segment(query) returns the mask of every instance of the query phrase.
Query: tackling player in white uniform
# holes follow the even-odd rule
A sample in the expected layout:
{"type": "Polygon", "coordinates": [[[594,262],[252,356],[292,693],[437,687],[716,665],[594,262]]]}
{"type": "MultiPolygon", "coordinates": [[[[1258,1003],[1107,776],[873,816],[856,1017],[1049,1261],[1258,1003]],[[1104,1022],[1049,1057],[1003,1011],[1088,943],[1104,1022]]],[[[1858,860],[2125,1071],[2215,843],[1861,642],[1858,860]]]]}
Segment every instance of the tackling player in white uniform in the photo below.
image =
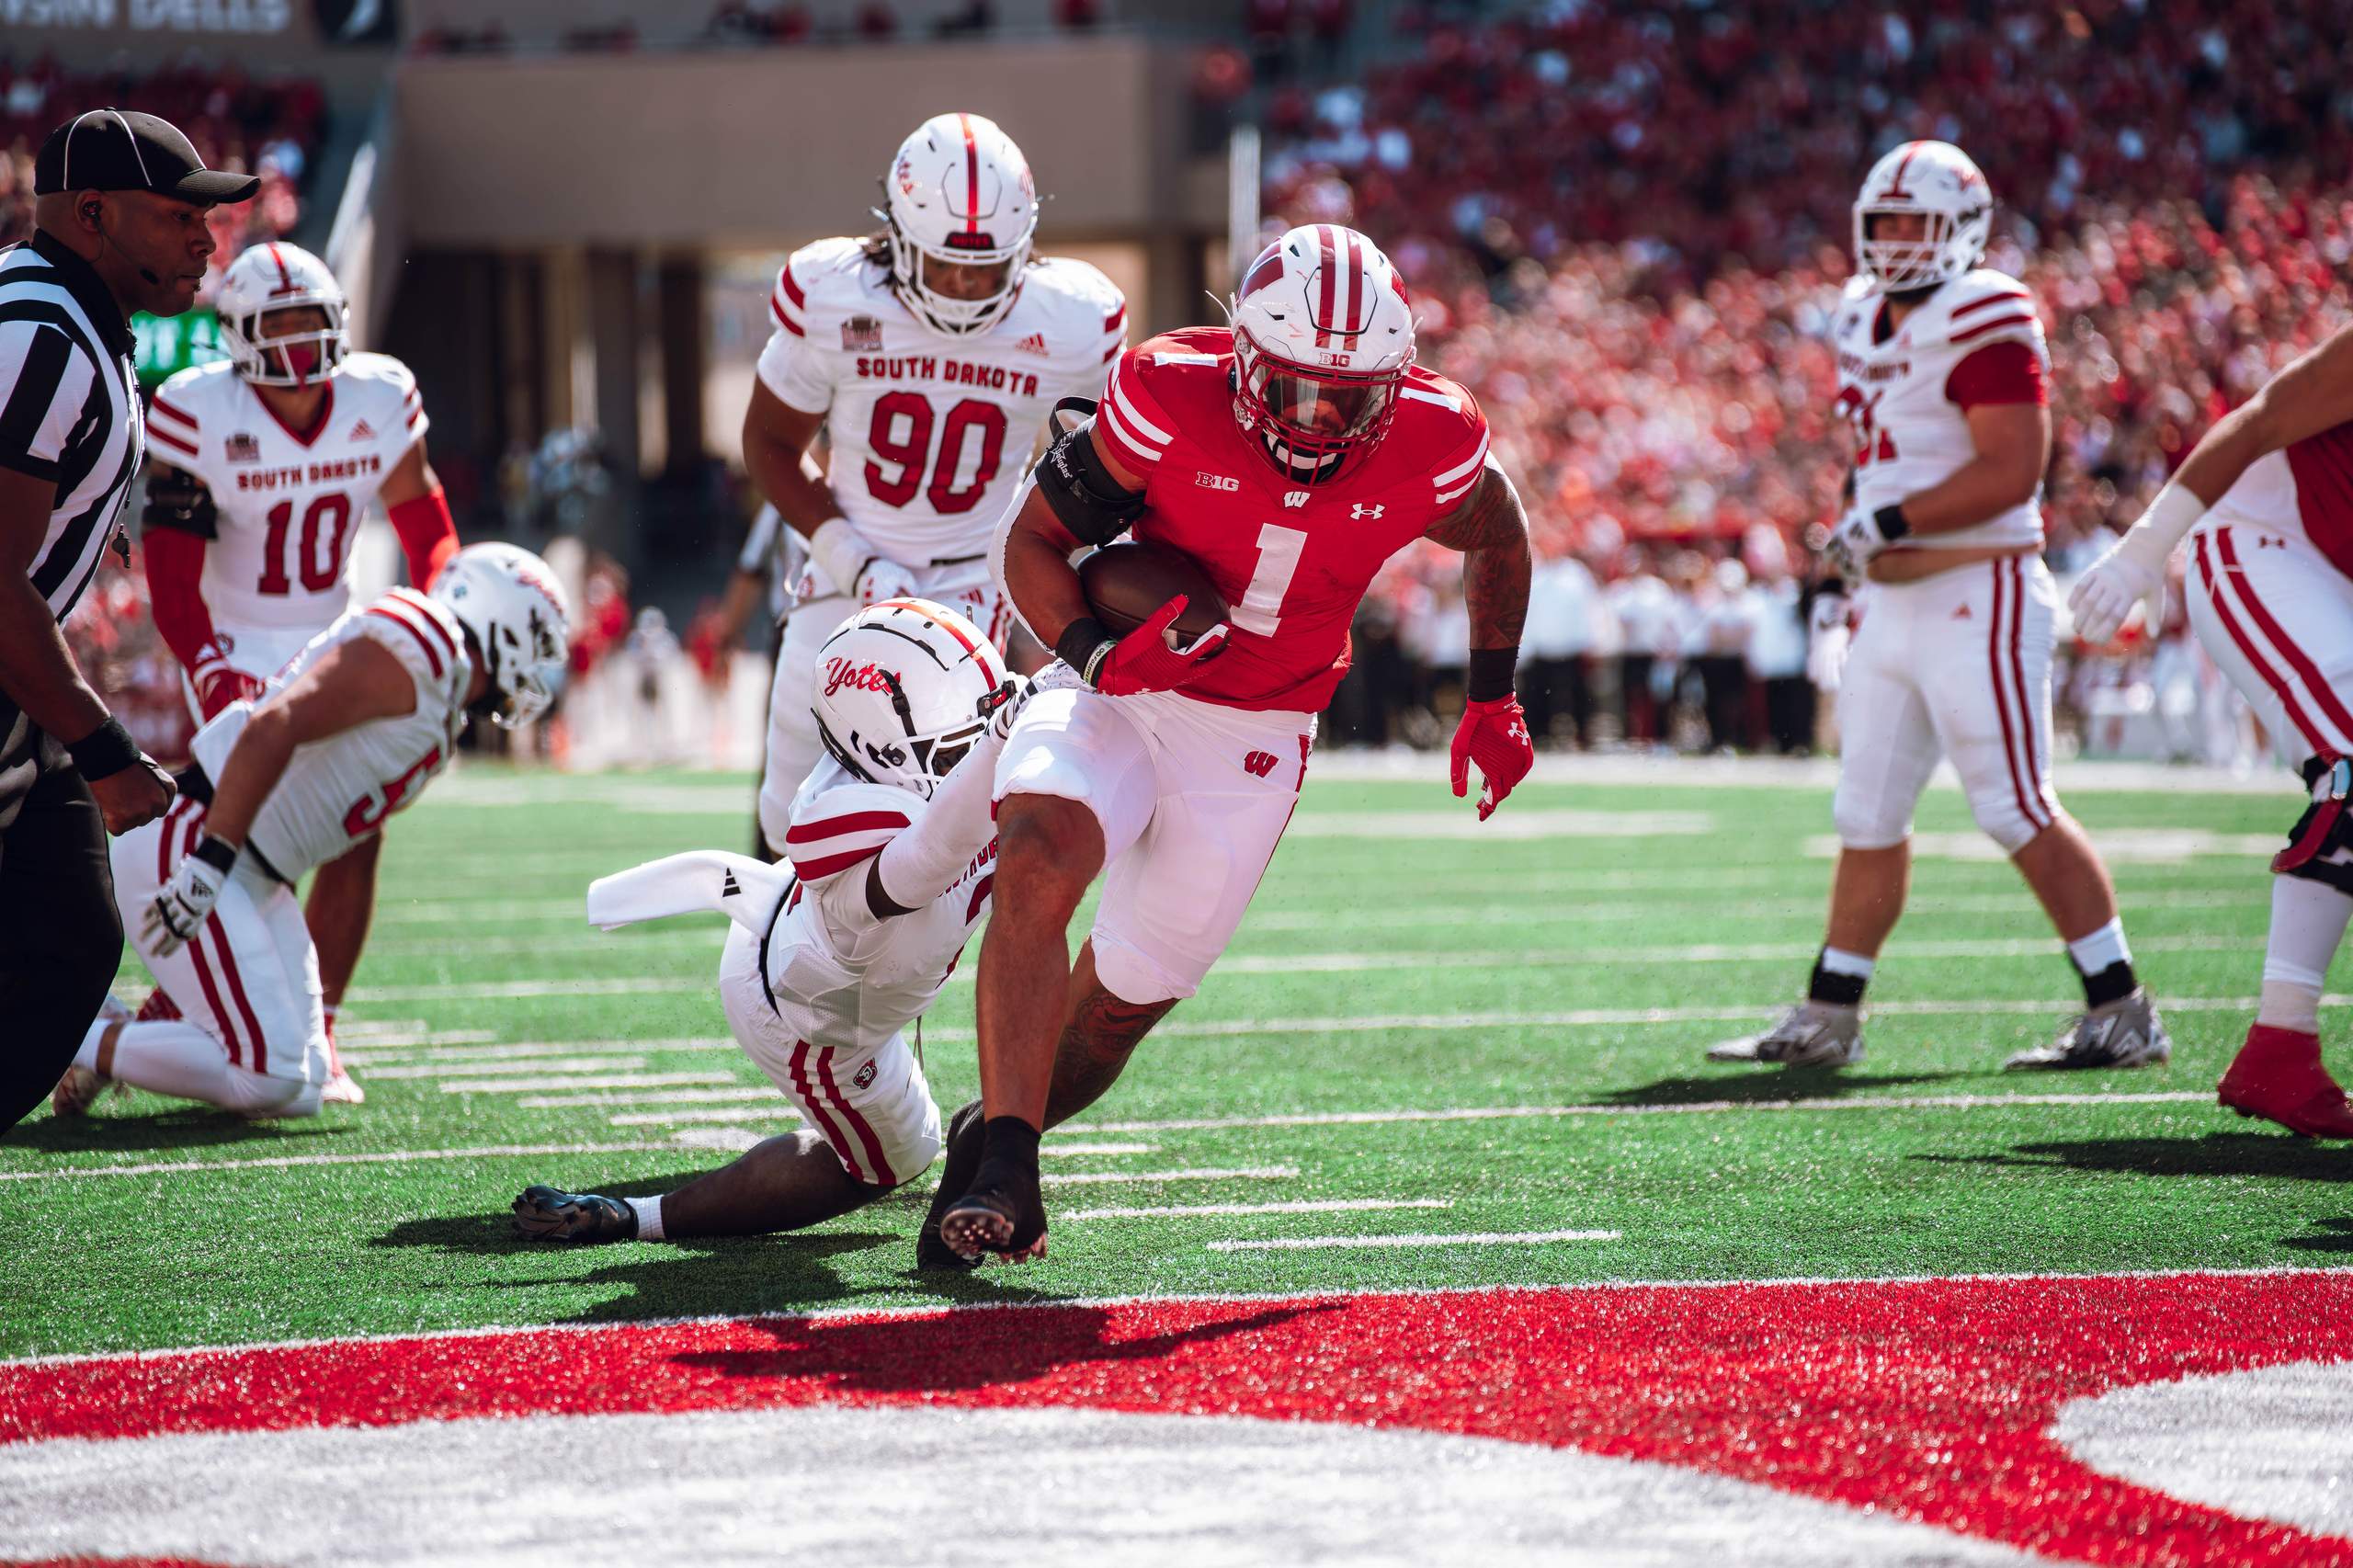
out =
{"type": "Polygon", "coordinates": [[[2325,978],[2353,913],[2353,328],[2345,328],[2287,367],[2256,396],[2211,428],[2132,528],[2082,576],[2070,598],[2078,635],[2097,643],[2113,639],[2137,602],[2147,604],[2145,625],[2162,625],[2167,561],[2185,534],[2191,543],[2184,583],[2196,637],[2260,715],[2283,761],[2301,772],[2311,800],[2273,863],[2272,914],[2257,1017],[2218,1088],[2222,1104],[2313,1137],[2353,1138],[2353,1106],[2322,1064],[2317,1018],[2325,978]]]}
{"type": "Polygon", "coordinates": [[[2165,1062],[2170,1042],[2132,969],[2109,878],[2086,837],[2059,804],[2049,778],[2051,667],[2057,597],[2041,561],[2040,483],[2050,450],[2046,347],[2032,296],[2014,278],[1982,267],[1993,206],[1984,174],[1956,146],[1915,141],[1891,151],[1871,170],[1854,206],[1856,274],[1840,301],[1835,329],[1841,383],[1838,404],[1857,432],[1853,504],[1824,551],[1846,578],[1869,577],[1844,670],[1835,653],[1846,617],[1816,607],[1816,630],[1832,646],[1814,666],[1837,685],[1842,761],[1833,812],[1841,845],[1825,939],[1804,999],[1766,1032],[1712,1047],[1710,1059],[1811,1067],[1847,1065],[1862,1058],[1860,1004],[1879,952],[1901,913],[1908,883],[1913,809],[1940,757],[1950,757],[1979,826],[2013,859],[2058,929],[2086,991],[2086,1006],[2051,1043],[2010,1057],[2009,1068],[2129,1067],[2165,1062]]]}
{"type": "Polygon", "coordinates": [[[480,544],[452,556],[428,595],[401,588],[334,621],[255,698],[231,703],[198,733],[178,801],[164,819],[114,840],[110,861],[122,924],[159,985],[185,1000],[185,1017],[135,1019],[113,1004],[95,1022],[51,1100],[58,1115],[79,1114],[113,1080],[258,1117],[301,1117],[316,1113],[332,1073],[316,952],[292,890],[299,878],[373,834],[447,766],[470,713],[512,726],[543,710],[563,672],[568,642],[566,609],[551,572],[537,556],[506,544],[480,544]]]}
{"type": "MultiPolygon", "coordinates": [[[[226,271],[216,299],[228,360],[182,370],[157,390],[150,416],[150,472],[142,540],[156,628],[182,663],[190,710],[200,726],[235,700],[251,697],[350,605],[349,558],[358,523],[372,501],[383,505],[404,546],[413,585],[426,590],[458,545],[448,504],[426,454],[427,416],[413,376],[396,358],[348,350],[344,291],[322,261],[291,244],[274,241],[247,249],[226,271]]],[[[314,877],[306,915],[320,954],[329,1027],[359,958],[372,909],[380,837],[371,834],[314,877]]],[[[174,994],[153,1004],[160,1015],[192,999],[174,994]]],[[[347,1076],[338,1075],[337,1096],[358,1097],[347,1076]]]]}
{"type": "Polygon", "coordinates": [[[1031,257],[1039,201],[1027,159],[994,122],[974,114],[936,116],[905,140],[883,182],[885,230],[866,239],[830,238],[795,252],[782,269],[771,306],[777,327],[761,358],[742,437],[746,464],[761,490],[807,546],[795,604],[779,639],[760,817],[770,848],[780,852],[790,803],[820,750],[810,703],[815,650],[849,612],[911,593],[954,608],[1001,649],[1011,621],[986,560],[995,524],[1027,472],[1032,445],[1063,397],[1097,394],[1126,335],[1124,298],[1097,268],[1073,259],[1031,257]],[[801,461],[821,426],[829,431],[831,484],[813,477],[801,461]]]}
{"type": "Polygon", "coordinates": [[[996,650],[954,610],[919,599],[891,599],[857,614],[825,642],[814,714],[829,757],[812,771],[791,806],[785,866],[715,851],[675,856],[593,883],[588,917],[604,928],[689,911],[721,910],[734,921],[720,962],[720,997],[735,1039],[800,1110],[807,1124],[665,1196],[623,1199],[534,1185],[513,1201],[517,1232],[538,1240],[591,1242],[763,1233],[801,1228],[868,1203],[927,1169],[942,1146],[941,1118],[904,1031],[934,1001],[989,903],[994,878],[993,771],[1020,702],[996,650]]]}

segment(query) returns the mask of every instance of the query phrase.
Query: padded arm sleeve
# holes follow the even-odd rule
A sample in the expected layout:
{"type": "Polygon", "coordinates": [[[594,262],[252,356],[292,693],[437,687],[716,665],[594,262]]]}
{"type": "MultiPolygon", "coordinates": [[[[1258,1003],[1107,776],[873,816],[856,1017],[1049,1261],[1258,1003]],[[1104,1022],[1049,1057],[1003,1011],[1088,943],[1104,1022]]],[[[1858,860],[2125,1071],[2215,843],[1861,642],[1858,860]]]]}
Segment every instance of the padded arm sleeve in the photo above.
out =
{"type": "Polygon", "coordinates": [[[984,736],[938,789],[928,809],[913,827],[894,837],[882,852],[879,867],[883,891],[892,903],[912,911],[931,903],[957,881],[995,835],[994,776],[1003,743],[992,733],[984,736]]]}
{"type": "MultiPolygon", "coordinates": [[[[1061,524],[1084,543],[1100,546],[1126,531],[1144,508],[1143,494],[1122,487],[1096,451],[1092,437],[1093,421],[1090,417],[1063,431],[1051,445],[1033,472],[1038,485],[1061,524]]],[[[1066,400],[1063,408],[1084,400],[1066,400]]]]}
{"type": "Polygon", "coordinates": [[[158,631],[183,666],[193,672],[205,658],[215,632],[199,587],[207,549],[205,537],[165,528],[154,528],[142,534],[142,548],[153,618],[158,631]]]}

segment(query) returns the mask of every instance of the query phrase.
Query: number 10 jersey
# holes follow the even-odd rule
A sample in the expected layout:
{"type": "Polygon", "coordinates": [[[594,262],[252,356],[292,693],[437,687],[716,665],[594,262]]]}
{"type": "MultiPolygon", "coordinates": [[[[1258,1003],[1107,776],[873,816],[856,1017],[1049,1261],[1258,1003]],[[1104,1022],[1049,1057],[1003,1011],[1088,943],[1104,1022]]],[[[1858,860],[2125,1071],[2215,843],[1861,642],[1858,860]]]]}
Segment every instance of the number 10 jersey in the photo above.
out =
{"type": "Polygon", "coordinates": [[[1055,403],[1066,396],[1096,396],[1125,339],[1126,310],[1120,291],[1095,267],[1067,258],[1044,258],[1025,268],[1014,306],[988,331],[954,338],[922,326],[894,296],[887,266],[870,260],[857,239],[836,238],[808,245],[787,259],[770,303],[776,328],[757,364],[761,381],[787,407],[825,415],[832,446],[831,487],[843,514],[877,550],[914,568],[978,557],[987,549],[997,521],[1027,472],[1033,446],[1055,403]]]}

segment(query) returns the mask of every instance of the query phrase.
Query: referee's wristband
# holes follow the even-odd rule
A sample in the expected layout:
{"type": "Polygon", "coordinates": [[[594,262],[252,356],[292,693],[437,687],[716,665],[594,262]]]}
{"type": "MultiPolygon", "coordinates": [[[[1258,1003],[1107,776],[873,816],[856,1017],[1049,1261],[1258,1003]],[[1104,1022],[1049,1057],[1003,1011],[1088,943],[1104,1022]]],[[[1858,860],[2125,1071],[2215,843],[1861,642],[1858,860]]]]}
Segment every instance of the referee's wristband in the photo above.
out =
{"type": "Polygon", "coordinates": [[[1071,666],[1091,688],[1103,659],[1118,642],[1104,626],[1093,617],[1082,615],[1070,622],[1057,640],[1054,648],[1057,656],[1071,666]]]}
{"type": "Polygon", "coordinates": [[[110,715],[80,741],[67,743],[65,748],[85,781],[97,781],[131,768],[141,761],[142,750],[118,719],[110,715]]]}
{"type": "Polygon", "coordinates": [[[1911,526],[1904,512],[1902,503],[1877,509],[1873,516],[1873,523],[1884,540],[1892,543],[1904,538],[1911,530],[1911,526]]]}

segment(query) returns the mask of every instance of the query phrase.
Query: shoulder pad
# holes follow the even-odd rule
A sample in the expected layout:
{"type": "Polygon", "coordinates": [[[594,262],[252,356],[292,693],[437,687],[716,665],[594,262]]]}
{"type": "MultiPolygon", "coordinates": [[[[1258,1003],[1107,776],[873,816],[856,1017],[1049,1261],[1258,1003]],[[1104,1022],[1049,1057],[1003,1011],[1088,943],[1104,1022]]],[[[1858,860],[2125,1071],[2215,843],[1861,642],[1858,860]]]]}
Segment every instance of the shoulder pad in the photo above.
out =
{"type": "Polygon", "coordinates": [[[1932,308],[1938,312],[1937,322],[1921,324],[1929,330],[1920,335],[1931,341],[1941,338],[1957,347],[1969,347],[2010,337],[2039,345],[2043,337],[2037,302],[2026,286],[1998,272],[1980,268],[1963,276],[1940,291],[1932,308]]]}
{"type": "Polygon", "coordinates": [[[367,635],[392,651],[426,690],[440,693],[459,686],[459,673],[472,674],[461,631],[446,608],[426,596],[407,588],[394,588],[350,616],[353,634],[367,635]]]}
{"type": "Polygon", "coordinates": [[[386,385],[396,389],[404,395],[416,388],[415,375],[404,362],[391,356],[370,351],[358,351],[347,356],[336,372],[338,381],[347,378],[356,382],[386,385]]]}
{"type": "Polygon", "coordinates": [[[211,434],[217,439],[222,420],[218,407],[223,390],[235,384],[232,366],[223,361],[186,369],[165,381],[151,398],[146,425],[153,458],[176,465],[199,479],[203,478],[206,426],[212,426],[211,434]]]}
{"type": "Polygon", "coordinates": [[[818,884],[868,860],[913,823],[928,803],[909,791],[881,784],[851,781],[817,791],[794,801],[784,846],[796,874],[804,884],[818,884]]]}
{"type": "Polygon", "coordinates": [[[1849,277],[1842,287],[1839,297],[1842,304],[1857,303],[1875,294],[1877,285],[1869,278],[1859,273],[1849,277]]]}
{"type": "Polygon", "coordinates": [[[1105,274],[1090,264],[1071,258],[1047,257],[1033,266],[1024,290],[1036,289],[1049,313],[1049,327],[1056,350],[1107,360],[1115,349],[1124,346],[1128,314],[1124,296],[1105,274]]]}
{"type": "Polygon", "coordinates": [[[1458,504],[1478,482],[1488,454],[1490,437],[1486,419],[1470,392],[1460,384],[1417,368],[1410,371],[1398,394],[1397,424],[1387,439],[1408,439],[1416,460],[1427,460],[1433,504],[1443,508],[1458,504]]]}
{"type": "Polygon", "coordinates": [[[806,336],[813,321],[828,321],[860,307],[867,295],[866,273],[870,265],[865,258],[862,242],[854,238],[837,237],[813,243],[790,255],[781,269],[771,301],[771,316],[783,329],[806,336]]]}

